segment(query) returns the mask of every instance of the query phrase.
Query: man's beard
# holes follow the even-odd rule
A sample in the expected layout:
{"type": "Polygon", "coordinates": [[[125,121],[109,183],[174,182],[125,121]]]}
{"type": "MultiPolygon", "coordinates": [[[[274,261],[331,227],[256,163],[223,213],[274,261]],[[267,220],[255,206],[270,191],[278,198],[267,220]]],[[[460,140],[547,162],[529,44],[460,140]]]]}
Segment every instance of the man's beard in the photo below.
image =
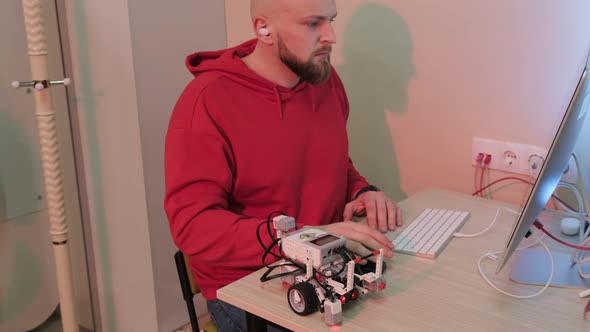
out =
{"type": "Polygon", "coordinates": [[[302,80],[312,84],[317,84],[326,81],[329,77],[331,69],[330,61],[330,57],[329,55],[322,61],[318,64],[313,62],[314,58],[317,54],[323,53],[327,51],[331,51],[331,46],[324,47],[313,52],[309,60],[306,62],[299,60],[287,47],[282,41],[282,39],[278,38],[279,56],[282,62],[302,80]]]}

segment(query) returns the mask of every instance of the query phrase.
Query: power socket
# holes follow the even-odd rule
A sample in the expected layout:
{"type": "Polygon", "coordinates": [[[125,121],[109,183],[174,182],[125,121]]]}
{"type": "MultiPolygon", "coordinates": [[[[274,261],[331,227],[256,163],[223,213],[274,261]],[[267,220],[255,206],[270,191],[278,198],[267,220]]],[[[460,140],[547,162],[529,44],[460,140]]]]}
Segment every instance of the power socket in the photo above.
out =
{"type": "Polygon", "coordinates": [[[484,138],[474,137],[473,141],[471,161],[473,166],[479,166],[476,160],[479,153],[487,154],[491,155],[491,161],[488,168],[498,170],[510,173],[528,175],[536,177],[547,154],[547,150],[541,147],[531,145],[490,139],[484,138]],[[532,158],[532,163],[528,160],[532,158]]]}
{"type": "Polygon", "coordinates": [[[529,170],[529,175],[535,178],[539,175],[540,171],[545,160],[545,158],[536,154],[532,154],[534,155],[529,156],[528,160],[529,170]]]}
{"type": "Polygon", "coordinates": [[[578,180],[578,171],[577,166],[573,157],[572,155],[569,160],[567,167],[563,174],[561,178],[561,181],[573,184],[577,184],[578,180]]]}

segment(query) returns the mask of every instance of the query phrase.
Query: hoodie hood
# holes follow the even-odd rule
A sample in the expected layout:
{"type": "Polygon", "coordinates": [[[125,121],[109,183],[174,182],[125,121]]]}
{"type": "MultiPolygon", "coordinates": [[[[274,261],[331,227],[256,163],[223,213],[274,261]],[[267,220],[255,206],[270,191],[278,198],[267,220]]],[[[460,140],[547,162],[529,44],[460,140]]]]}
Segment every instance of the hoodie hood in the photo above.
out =
{"type": "Polygon", "coordinates": [[[186,67],[195,77],[200,74],[212,71],[217,73],[248,88],[257,94],[267,99],[275,102],[281,119],[283,118],[283,103],[291,98],[298,93],[306,89],[310,89],[312,98],[311,102],[313,111],[316,112],[314,89],[312,85],[306,82],[301,82],[291,89],[276,84],[258,75],[244,64],[241,59],[254,51],[257,43],[257,39],[252,39],[232,48],[222,50],[214,51],[197,52],[187,56],[185,63],[186,67]]]}

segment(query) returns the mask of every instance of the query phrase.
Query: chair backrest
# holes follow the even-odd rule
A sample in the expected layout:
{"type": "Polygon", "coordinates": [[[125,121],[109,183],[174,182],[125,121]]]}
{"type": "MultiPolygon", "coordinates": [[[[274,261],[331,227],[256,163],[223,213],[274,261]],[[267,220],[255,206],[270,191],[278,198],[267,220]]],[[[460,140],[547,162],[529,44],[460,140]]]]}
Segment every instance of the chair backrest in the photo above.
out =
{"type": "Polygon", "coordinates": [[[184,261],[186,270],[187,270],[187,276],[189,280],[192,295],[200,293],[200,289],[197,285],[194,280],[194,276],[191,267],[190,269],[190,264],[187,256],[183,254],[184,261]]]}
{"type": "MultiPolygon", "coordinates": [[[[189,264],[188,259],[181,251],[177,251],[174,255],[175,262],[181,287],[183,297],[187,306],[191,327],[193,331],[200,331],[197,313],[193,301],[194,295],[200,292],[200,290],[194,281],[192,273],[189,264]]],[[[210,326],[207,330],[210,331],[216,331],[216,328],[210,326]]]]}
{"type": "Polygon", "coordinates": [[[193,275],[189,265],[188,258],[181,251],[177,251],[174,255],[174,257],[181,286],[183,295],[186,300],[191,299],[196,294],[200,292],[199,288],[194,281],[193,275]]]}

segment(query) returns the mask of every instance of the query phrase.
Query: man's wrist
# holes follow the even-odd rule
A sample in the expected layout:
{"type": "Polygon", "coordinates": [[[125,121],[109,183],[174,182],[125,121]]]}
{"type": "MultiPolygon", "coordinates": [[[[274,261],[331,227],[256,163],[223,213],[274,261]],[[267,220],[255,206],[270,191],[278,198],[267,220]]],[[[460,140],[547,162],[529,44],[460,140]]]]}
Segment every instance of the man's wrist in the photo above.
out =
{"type": "Polygon", "coordinates": [[[367,186],[362,188],[355,194],[353,199],[355,200],[356,199],[362,194],[366,192],[373,191],[380,191],[380,189],[373,185],[369,185],[367,186]]]}

